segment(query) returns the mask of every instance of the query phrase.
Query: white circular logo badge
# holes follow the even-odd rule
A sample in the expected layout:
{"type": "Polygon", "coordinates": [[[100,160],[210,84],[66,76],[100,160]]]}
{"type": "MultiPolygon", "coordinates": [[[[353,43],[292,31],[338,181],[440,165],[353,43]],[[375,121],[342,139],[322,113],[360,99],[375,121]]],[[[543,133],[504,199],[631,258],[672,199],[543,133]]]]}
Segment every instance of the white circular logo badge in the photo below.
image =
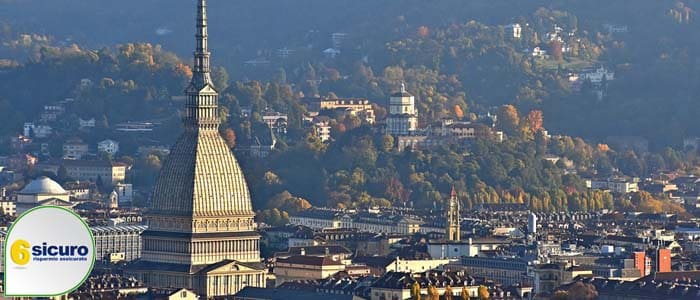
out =
{"type": "Polygon", "coordinates": [[[94,239],[91,231],[85,222],[73,212],[64,208],[49,206],[42,206],[30,210],[19,216],[9,229],[6,237],[5,250],[5,296],[54,296],[66,294],[79,287],[85,280],[92,270],[95,259],[94,239]]]}

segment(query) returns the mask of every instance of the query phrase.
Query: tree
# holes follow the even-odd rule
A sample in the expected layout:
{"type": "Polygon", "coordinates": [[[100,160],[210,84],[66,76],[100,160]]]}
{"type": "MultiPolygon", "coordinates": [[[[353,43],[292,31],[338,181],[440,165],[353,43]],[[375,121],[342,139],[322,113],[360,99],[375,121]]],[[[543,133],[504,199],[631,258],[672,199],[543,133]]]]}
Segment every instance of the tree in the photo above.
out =
{"type": "Polygon", "coordinates": [[[490,298],[490,294],[488,289],[486,286],[482,285],[480,285],[478,289],[478,296],[480,300],[486,300],[490,298]]]}
{"type": "Polygon", "coordinates": [[[236,144],[236,136],[235,132],[232,128],[228,128],[224,131],[223,136],[223,137],[227,144],[229,148],[234,148],[236,144]]]}
{"type": "Polygon", "coordinates": [[[561,290],[555,291],[551,298],[551,300],[567,300],[569,299],[569,295],[567,291],[561,290]]]}
{"type": "Polygon", "coordinates": [[[412,300],[421,300],[421,288],[419,283],[418,282],[414,282],[411,286],[411,294],[412,300]]]}
{"type": "Polygon", "coordinates": [[[430,31],[428,27],[424,26],[420,26],[418,29],[417,33],[419,37],[423,38],[427,38],[430,34],[430,31]]]}
{"type": "Polygon", "coordinates": [[[453,291],[450,285],[447,285],[446,289],[445,287],[444,298],[446,300],[453,300],[453,291]]]}
{"type": "Polygon", "coordinates": [[[528,113],[528,114],[526,118],[529,125],[531,131],[533,132],[537,132],[543,129],[543,114],[541,110],[533,110],[528,113]]]}
{"type": "Polygon", "coordinates": [[[283,191],[269,199],[266,206],[269,209],[277,208],[284,211],[297,212],[311,208],[311,204],[306,200],[302,198],[295,197],[287,191],[283,191]]]}
{"type": "Polygon", "coordinates": [[[279,84],[286,84],[287,80],[287,76],[285,68],[279,67],[273,76],[273,81],[279,84]]]}
{"type": "Polygon", "coordinates": [[[470,300],[470,297],[468,292],[466,288],[467,287],[462,287],[462,289],[460,295],[461,300],[470,300]]]}
{"type": "Polygon", "coordinates": [[[439,293],[436,286],[432,285],[431,284],[428,288],[428,300],[439,300],[439,293]]]}
{"type": "Polygon", "coordinates": [[[516,136],[517,135],[520,122],[520,118],[517,109],[512,105],[504,105],[499,108],[497,115],[497,119],[499,127],[508,135],[516,136]]]}
{"type": "Polygon", "coordinates": [[[569,295],[568,299],[573,300],[590,300],[597,299],[598,293],[595,287],[591,284],[578,281],[569,287],[568,291],[568,295],[569,295]]]}
{"type": "Polygon", "coordinates": [[[562,43],[559,41],[555,39],[556,40],[552,40],[549,44],[550,51],[552,58],[560,62],[563,58],[563,54],[562,43]]]}
{"type": "Polygon", "coordinates": [[[456,118],[461,120],[464,117],[464,113],[461,107],[461,106],[456,104],[455,106],[454,104],[454,111],[456,118]]]}
{"type": "Polygon", "coordinates": [[[100,151],[99,154],[99,159],[105,161],[109,161],[109,162],[113,161],[113,159],[112,154],[109,153],[104,151],[100,151]]]}
{"type": "Polygon", "coordinates": [[[66,166],[61,165],[58,170],[57,173],[57,179],[59,183],[65,183],[65,182],[70,180],[70,178],[65,167],[66,166]]]}
{"type": "Polygon", "coordinates": [[[623,153],[621,157],[617,160],[617,164],[622,172],[627,175],[632,176],[638,177],[643,175],[644,169],[642,162],[638,157],[634,151],[628,151],[623,153]]]}
{"type": "Polygon", "coordinates": [[[384,134],[379,136],[379,140],[375,143],[379,148],[381,151],[386,152],[390,152],[394,147],[394,137],[388,134],[384,134]]]}
{"type": "Polygon", "coordinates": [[[267,209],[257,214],[258,221],[268,224],[272,226],[281,226],[285,225],[289,223],[289,216],[287,212],[281,211],[276,208],[271,209],[267,209]]]}
{"type": "Polygon", "coordinates": [[[220,67],[216,67],[212,68],[211,72],[211,76],[214,83],[215,88],[219,91],[223,91],[227,89],[228,87],[229,75],[227,71],[224,67],[218,66],[220,67]]]}

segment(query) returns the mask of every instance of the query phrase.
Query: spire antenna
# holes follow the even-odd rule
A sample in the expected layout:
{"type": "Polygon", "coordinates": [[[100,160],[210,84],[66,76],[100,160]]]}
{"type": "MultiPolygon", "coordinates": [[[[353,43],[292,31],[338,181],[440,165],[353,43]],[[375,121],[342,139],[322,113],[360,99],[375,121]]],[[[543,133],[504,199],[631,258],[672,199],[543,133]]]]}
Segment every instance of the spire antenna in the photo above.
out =
{"type": "Polygon", "coordinates": [[[202,81],[198,84],[206,84],[213,85],[210,76],[210,54],[208,46],[208,28],[207,19],[206,0],[198,0],[196,31],[196,48],[194,54],[193,83],[194,84],[195,76],[200,77],[196,79],[202,81]]]}
{"type": "Polygon", "coordinates": [[[208,38],[207,9],[206,0],[197,0],[196,35],[195,33],[196,45],[194,53],[194,61],[191,82],[185,92],[187,96],[183,121],[187,130],[217,130],[220,124],[218,112],[218,94],[211,79],[210,68],[210,53],[208,45],[208,38]]]}

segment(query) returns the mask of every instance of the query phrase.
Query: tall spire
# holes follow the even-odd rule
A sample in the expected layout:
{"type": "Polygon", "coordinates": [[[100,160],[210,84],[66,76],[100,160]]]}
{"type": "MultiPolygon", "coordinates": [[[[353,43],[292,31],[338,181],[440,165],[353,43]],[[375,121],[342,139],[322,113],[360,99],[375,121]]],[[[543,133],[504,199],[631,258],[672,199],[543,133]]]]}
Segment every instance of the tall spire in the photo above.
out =
{"type": "Polygon", "coordinates": [[[186,91],[187,99],[183,120],[186,130],[217,130],[219,126],[220,122],[218,114],[218,94],[215,89],[211,79],[210,68],[210,53],[208,47],[208,39],[206,5],[206,0],[197,0],[196,37],[196,48],[194,54],[194,62],[192,79],[190,84],[186,91]]]}
{"type": "Polygon", "coordinates": [[[206,12],[206,0],[198,0],[198,6],[196,40],[197,45],[194,54],[194,59],[193,78],[192,83],[198,86],[205,84],[212,85],[210,74],[210,53],[208,47],[207,13],[206,12]]]}

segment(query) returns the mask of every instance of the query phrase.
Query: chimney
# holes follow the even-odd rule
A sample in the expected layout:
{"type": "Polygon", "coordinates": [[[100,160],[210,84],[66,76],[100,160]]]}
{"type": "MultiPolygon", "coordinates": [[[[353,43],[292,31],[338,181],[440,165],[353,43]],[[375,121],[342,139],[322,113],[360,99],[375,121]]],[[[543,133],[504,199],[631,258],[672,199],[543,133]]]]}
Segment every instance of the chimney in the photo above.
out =
{"type": "Polygon", "coordinates": [[[300,250],[300,254],[301,256],[305,256],[306,254],[306,252],[304,248],[301,248],[300,250]]]}

